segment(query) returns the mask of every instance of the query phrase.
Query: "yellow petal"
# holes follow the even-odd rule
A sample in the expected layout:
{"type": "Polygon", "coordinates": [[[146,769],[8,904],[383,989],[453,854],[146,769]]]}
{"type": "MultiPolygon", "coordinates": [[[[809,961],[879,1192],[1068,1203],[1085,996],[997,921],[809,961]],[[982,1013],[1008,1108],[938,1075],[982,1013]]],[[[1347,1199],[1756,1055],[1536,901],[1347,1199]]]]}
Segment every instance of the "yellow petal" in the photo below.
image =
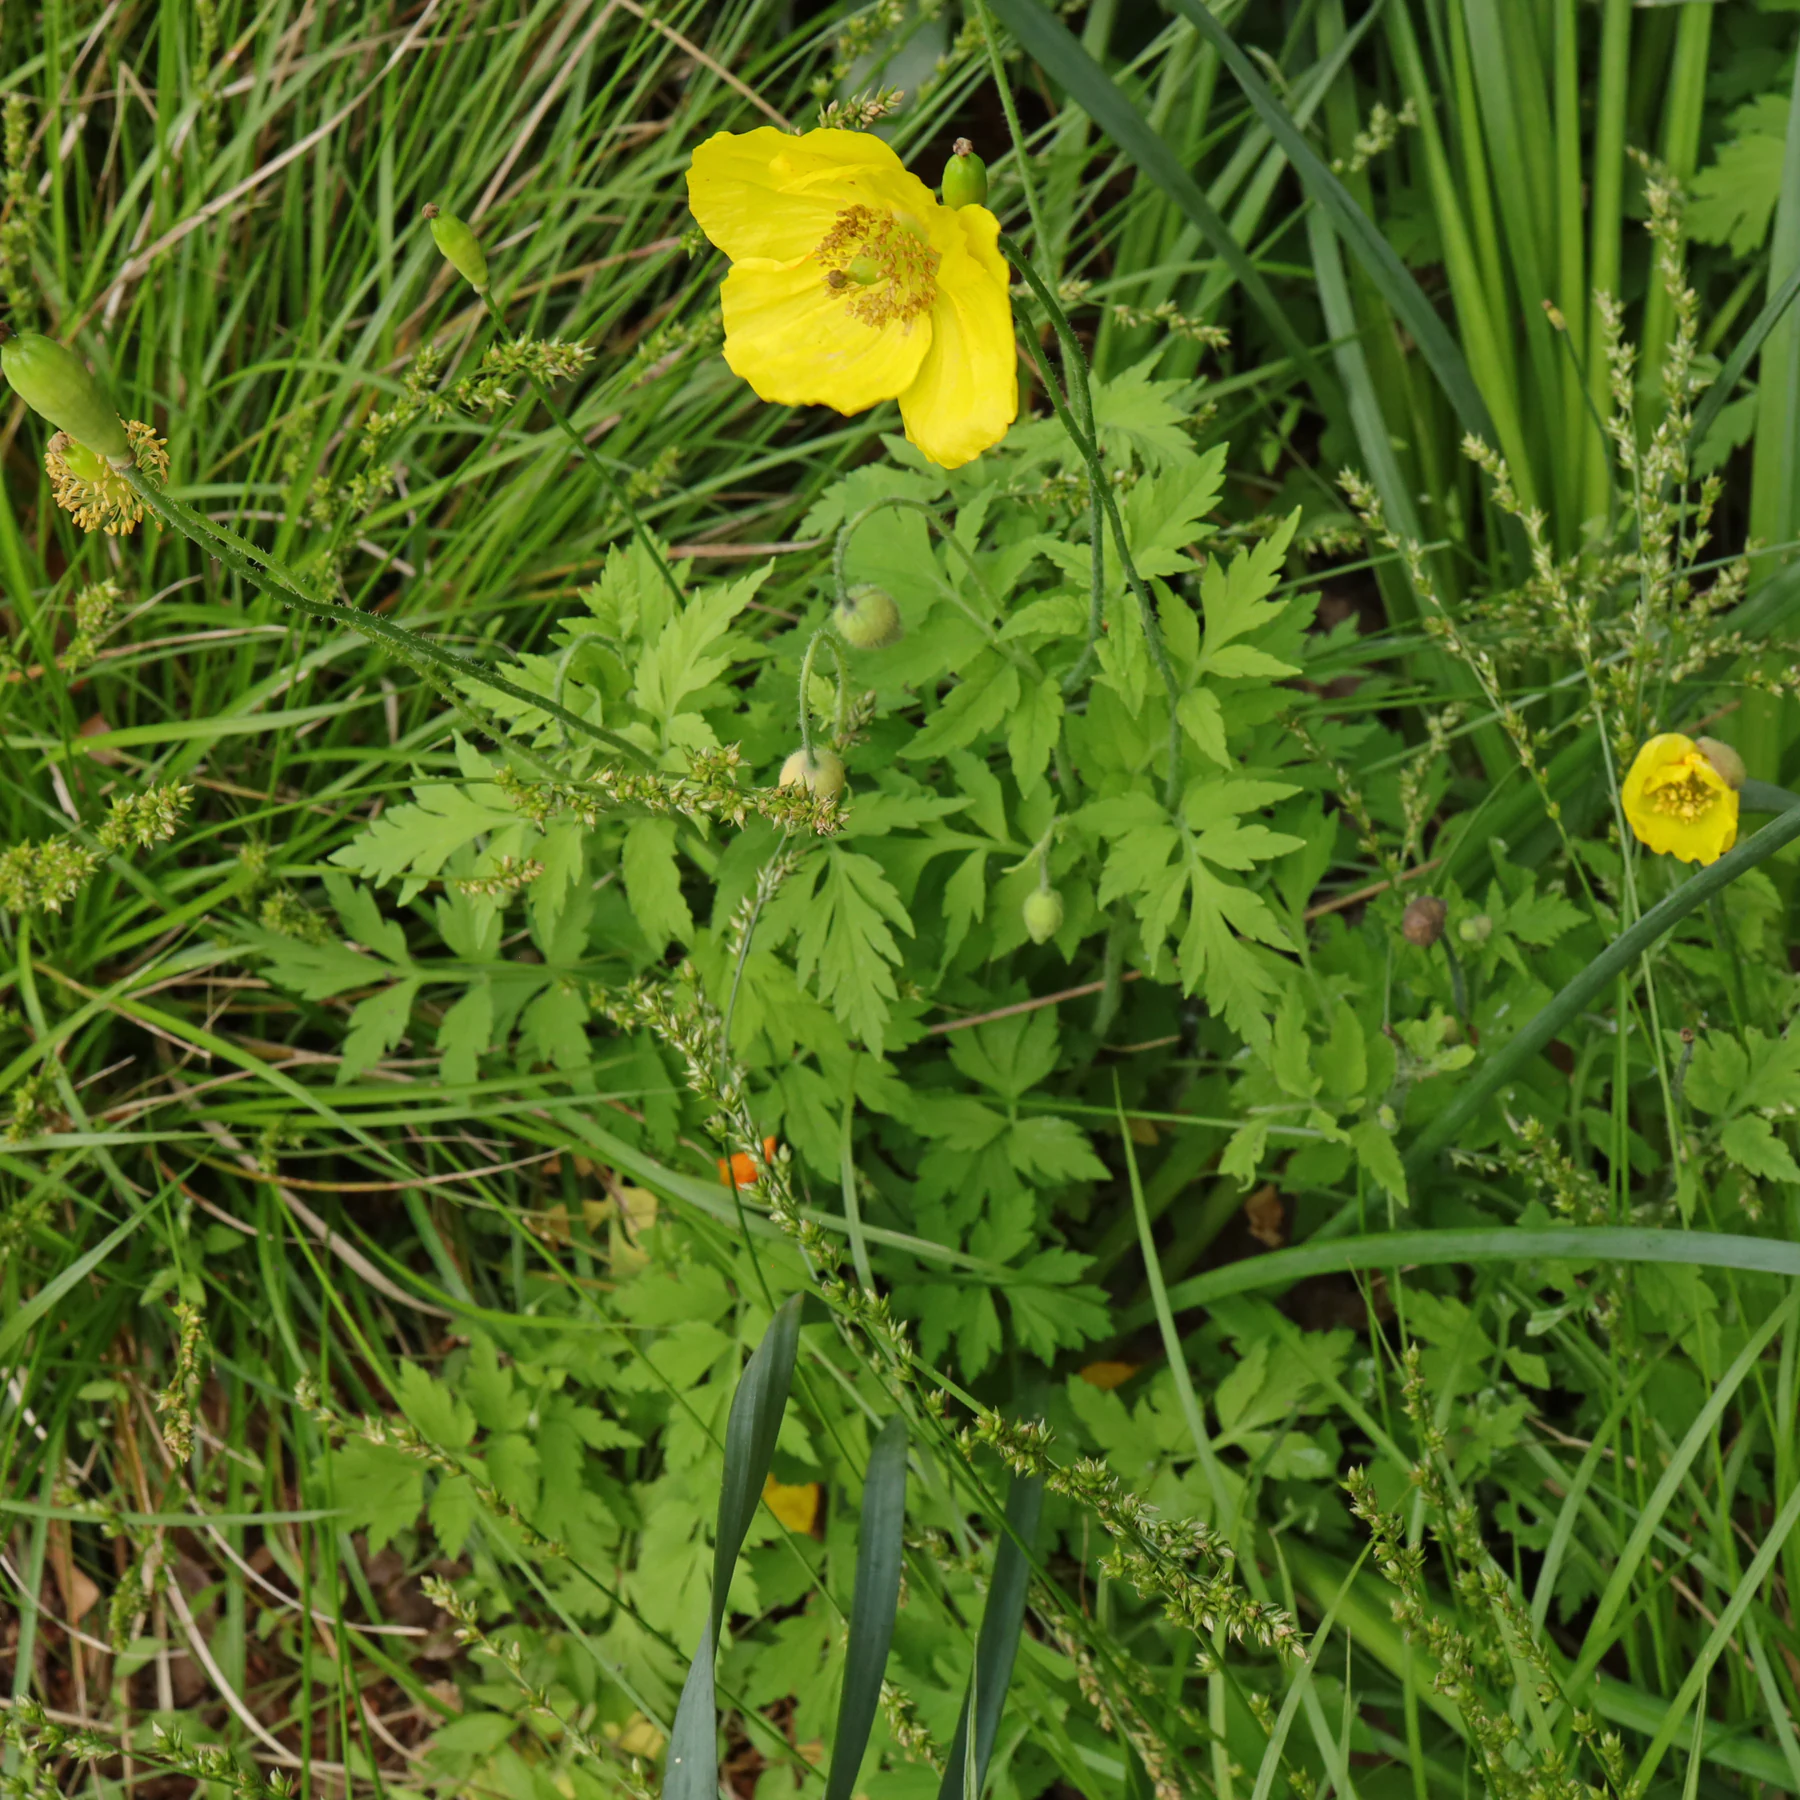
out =
{"type": "Polygon", "coordinates": [[[771,1475],[766,1479],[763,1497],[775,1517],[791,1532],[810,1536],[816,1523],[822,1497],[822,1487],[819,1483],[782,1484],[771,1475]]]}
{"type": "Polygon", "coordinates": [[[1635,827],[1634,811],[1642,805],[1652,778],[1669,765],[1678,762],[1697,748],[1692,740],[1680,733],[1664,733],[1651,737],[1639,749],[1621,787],[1621,800],[1635,827]]]}
{"type": "Polygon", "coordinates": [[[869,133],[818,129],[796,138],[766,126],[743,134],[719,133],[694,150],[687,178],[690,208],[708,238],[734,262],[753,257],[788,263],[818,248],[842,211],[857,204],[921,213],[937,204],[924,184],[906,172],[893,148],[869,133]]]}
{"type": "Polygon", "coordinates": [[[765,401],[791,405],[823,404],[848,415],[900,394],[913,382],[933,337],[931,319],[873,327],[852,316],[841,297],[827,286],[820,266],[809,257],[788,264],[749,259],[735,264],[721,289],[726,336],[724,360],[765,401]]]}
{"type": "Polygon", "coordinates": [[[995,246],[999,223],[985,208],[970,206],[942,215],[953,226],[943,237],[934,229],[933,242],[943,255],[937,274],[938,294],[931,313],[932,340],[914,381],[899,397],[907,438],[930,460],[946,468],[958,468],[1001,440],[1018,413],[1017,354],[1014,342],[1007,265],[995,246]]]}

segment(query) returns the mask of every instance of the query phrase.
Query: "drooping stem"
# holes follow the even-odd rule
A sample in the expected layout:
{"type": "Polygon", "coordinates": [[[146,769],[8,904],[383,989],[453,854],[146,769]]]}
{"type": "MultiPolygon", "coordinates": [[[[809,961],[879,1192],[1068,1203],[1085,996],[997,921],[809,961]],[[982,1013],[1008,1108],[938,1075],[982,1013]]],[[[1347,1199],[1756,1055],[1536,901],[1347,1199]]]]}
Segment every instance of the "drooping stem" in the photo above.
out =
{"type": "MultiPolygon", "coordinates": [[[[600,479],[614,503],[618,506],[675,599],[678,609],[685,604],[685,596],[662,549],[633,505],[623,485],[594,449],[576,429],[554,398],[547,384],[534,372],[528,372],[528,377],[541,403],[576,451],[600,479]]],[[[496,325],[503,333],[509,329],[505,317],[488,289],[480,296],[496,325]]]]}

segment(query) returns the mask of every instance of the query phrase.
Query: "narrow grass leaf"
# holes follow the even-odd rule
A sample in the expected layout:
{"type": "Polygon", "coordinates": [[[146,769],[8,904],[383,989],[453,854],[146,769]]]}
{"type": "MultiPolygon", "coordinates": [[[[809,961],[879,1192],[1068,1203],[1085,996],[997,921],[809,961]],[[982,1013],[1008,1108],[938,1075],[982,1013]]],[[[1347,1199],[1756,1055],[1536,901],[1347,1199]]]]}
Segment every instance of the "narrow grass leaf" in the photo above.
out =
{"type": "Polygon", "coordinates": [[[1631,1792],[1643,1793],[1690,1707],[1695,1709],[1697,1727],[1703,1731],[1706,1720],[1705,1691],[1713,1666],[1732,1642],[1738,1628],[1792,1532],[1800,1522],[1800,1485],[1791,1493],[1701,1649],[1636,1770],[1631,1792]]]}
{"type": "Polygon", "coordinates": [[[1188,217],[1241,285],[1323,408],[1335,413],[1335,388],[1241,243],[1163,139],[1069,30],[1034,0],[989,0],[993,10],[1042,69],[1188,217]]]}
{"type": "MultiPolygon", "coordinates": [[[[1588,1684],[1615,1635],[1613,1629],[1656,1530],[1697,1457],[1717,1439],[1719,1422],[1738,1389],[1778,1331],[1800,1310],[1800,1292],[1797,1288],[1758,1328],[1720,1379],[1680,1443],[1646,1502],[1593,1611],[1569,1685],[1577,1694],[1588,1684]]],[[[1676,1718],[1681,1710],[1678,1704],[1669,1717],[1676,1718]]]]}
{"type": "Polygon", "coordinates": [[[1429,364],[1464,428],[1492,442],[1494,430],[1488,409],[1453,337],[1393,248],[1314,149],[1216,16],[1199,0],[1167,0],[1172,9],[1188,20],[1212,44],[1251,104],[1288,157],[1308,194],[1326,213],[1429,364]]]}
{"type": "Polygon", "coordinates": [[[7,1355],[42,1317],[131,1236],[151,1209],[159,1203],[160,1196],[152,1196],[141,1204],[133,1214],[20,1305],[0,1327],[0,1357],[7,1355]]]}
{"type": "Polygon", "coordinates": [[[905,1418],[898,1415],[888,1421],[874,1442],[865,1478],[853,1602],[844,1676],[825,1800],[850,1800],[877,1710],[897,1612],[902,1565],[908,1444],[905,1418]]]}
{"type": "Polygon", "coordinates": [[[1042,1509],[1043,1485],[1041,1477],[1014,1476],[1008,1496],[1005,1533],[1000,1542],[977,1643],[969,1695],[961,1714],[940,1789],[939,1800],[955,1800],[967,1791],[970,1778],[968,1762],[973,1757],[973,1792],[978,1795],[985,1779],[1022,1629],[1032,1550],[1042,1509]],[[973,1713],[975,1728],[971,1745],[970,1722],[973,1713]]]}
{"type": "Polygon", "coordinates": [[[664,1793],[668,1800],[713,1800],[717,1787],[714,1660],[732,1574],[744,1539],[767,1480],[796,1360],[803,1294],[790,1297],[777,1311],[739,1381],[728,1418],[709,1619],[683,1689],[671,1733],[664,1793]]]}
{"type": "Polygon", "coordinates": [[[1784,279],[1740,338],[1695,410],[1687,447],[1690,460],[1698,453],[1718,416],[1728,402],[1751,361],[1800,291],[1800,266],[1796,266],[1784,279]]]}
{"type": "Polygon", "coordinates": [[[1311,1689],[1313,1674],[1326,1641],[1336,1621],[1340,1606],[1350,1593],[1368,1553],[1367,1547],[1345,1577],[1313,1636],[1305,1658],[1288,1690],[1269,1736],[1258,1769],[1251,1800],[1269,1800],[1280,1771],[1283,1751],[1303,1695],[1311,1689]]]}
{"type": "MultiPolygon", "coordinates": [[[[1168,1288],[1167,1304],[1176,1311],[1208,1306],[1227,1296],[1290,1284],[1308,1276],[1383,1267],[1434,1266],[1456,1263],[1519,1263],[1529,1261],[1652,1263],[1737,1270],[1800,1279],[1800,1243],[1735,1234],[1627,1227],[1575,1227],[1542,1229],[1500,1228],[1382,1233],[1313,1242],[1232,1262],[1168,1288]]],[[[1157,1316],[1153,1305],[1140,1305],[1118,1319],[1121,1331],[1140,1330],[1157,1316]]]]}

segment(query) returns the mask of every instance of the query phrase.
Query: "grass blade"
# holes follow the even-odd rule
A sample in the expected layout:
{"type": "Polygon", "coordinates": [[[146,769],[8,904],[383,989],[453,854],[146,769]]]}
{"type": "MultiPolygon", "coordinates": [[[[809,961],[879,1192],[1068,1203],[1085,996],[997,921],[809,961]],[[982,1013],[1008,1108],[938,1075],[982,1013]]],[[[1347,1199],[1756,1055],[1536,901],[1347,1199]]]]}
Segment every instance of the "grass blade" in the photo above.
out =
{"type": "Polygon", "coordinates": [[[973,1751],[973,1783],[977,1796],[984,1783],[1021,1634],[1030,1568],[1030,1548],[1034,1542],[1042,1506],[1043,1484],[1040,1477],[1015,1476],[1010,1487],[1006,1516],[1006,1532],[1000,1542],[978,1639],[969,1696],[960,1715],[956,1735],[947,1759],[939,1800],[959,1800],[969,1779],[965,1765],[973,1751]],[[975,1730],[970,1744],[970,1715],[975,1714],[975,1730]]]}
{"type": "MultiPolygon", "coordinates": [[[[1625,1603],[1632,1580],[1642,1564],[1657,1529],[1694,1461],[1714,1443],[1724,1411],[1771,1341],[1800,1305],[1800,1291],[1795,1291],[1769,1315],[1726,1370],[1684,1436],[1647,1500],[1610,1576],[1586,1630],[1581,1653],[1568,1684],[1571,1692],[1578,1693],[1588,1684],[1613,1638],[1611,1627],[1625,1603]]],[[[1763,1550],[1771,1560],[1786,1536],[1773,1534],[1763,1550]]],[[[1756,1584],[1747,1575],[1741,1587],[1747,1601],[1756,1584]]],[[[1677,1700],[1668,1717],[1675,1720],[1684,1709],[1677,1700]]],[[[1761,1553],[1752,1568],[1768,1566],[1761,1553]]],[[[1653,1758],[1647,1758],[1643,1776],[1653,1767],[1653,1758]]]]}
{"type": "Polygon", "coordinates": [[[1162,138],[1068,29],[1034,0],[988,0],[992,8],[1031,57],[1189,218],[1242,286],[1322,407],[1335,413],[1335,389],[1241,243],[1162,138]]]}
{"type": "Polygon", "coordinates": [[[1636,1770],[1632,1790],[1643,1793],[1689,1707],[1695,1708],[1697,1731],[1703,1734],[1706,1717],[1704,1687],[1715,1663],[1729,1645],[1791,1533],[1800,1523],[1800,1487],[1789,1494],[1778,1516],[1694,1662],[1636,1770]]]}
{"type": "Polygon", "coordinates": [[[767,1479],[795,1365],[803,1295],[796,1294],[777,1311],[739,1381],[729,1413],[715,1547],[710,1616],[681,1695],[670,1738],[664,1793],[668,1800],[713,1800],[717,1790],[714,1660],[732,1572],[767,1479]]]}
{"type": "Polygon", "coordinates": [[[156,1195],[143,1202],[132,1215],[24,1302],[0,1327],[0,1356],[6,1355],[59,1300],[97,1267],[134,1232],[162,1196],[156,1195]]]}
{"type": "Polygon", "coordinates": [[[1687,448],[1690,459],[1698,453],[1718,416],[1728,402],[1751,361],[1800,291],[1800,265],[1797,265],[1774,291],[1763,308],[1742,335],[1696,409],[1687,448]]]}
{"type": "Polygon", "coordinates": [[[1310,197],[1325,211],[1431,367],[1464,428],[1493,441],[1494,427],[1486,404],[1453,337],[1395,251],[1303,135],[1217,18],[1200,0],[1169,0],[1169,4],[1212,43],[1245,95],[1287,155],[1310,197]]]}
{"type": "Polygon", "coordinates": [[[844,1677],[825,1800],[850,1800],[876,1714],[897,1612],[902,1562],[908,1440],[904,1416],[891,1418],[875,1440],[865,1478],[853,1603],[844,1677]]]}
{"type": "MultiPolygon", "coordinates": [[[[1405,1231],[1319,1241],[1232,1262],[1172,1286],[1166,1293],[1167,1304],[1177,1311],[1206,1306],[1230,1295],[1289,1284],[1311,1275],[1407,1265],[1534,1261],[1655,1263],[1738,1270],[1800,1279],[1800,1243],[1738,1234],[1627,1227],[1575,1227],[1540,1229],[1504,1227],[1495,1229],[1405,1231]]],[[[1138,1330],[1155,1319],[1155,1308],[1144,1304],[1119,1317],[1121,1332],[1138,1330]]]]}

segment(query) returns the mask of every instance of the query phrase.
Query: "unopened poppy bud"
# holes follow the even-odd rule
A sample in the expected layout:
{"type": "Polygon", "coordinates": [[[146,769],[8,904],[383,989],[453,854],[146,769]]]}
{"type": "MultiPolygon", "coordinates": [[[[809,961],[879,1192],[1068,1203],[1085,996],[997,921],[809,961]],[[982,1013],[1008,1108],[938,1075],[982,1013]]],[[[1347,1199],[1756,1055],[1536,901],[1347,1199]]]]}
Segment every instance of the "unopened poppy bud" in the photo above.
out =
{"type": "Polygon", "coordinates": [[[947,207],[955,209],[970,205],[985,205],[988,195],[988,176],[985,162],[974,153],[972,143],[966,137],[955,140],[952,158],[946,163],[941,185],[942,202],[947,207]]]}
{"type": "Polygon", "coordinates": [[[0,347],[0,365],[9,384],[26,404],[72,439],[116,465],[128,468],[133,460],[125,424],[105,398],[97,382],[76,353],[43,334],[27,333],[13,336],[0,347]]]}
{"type": "Polygon", "coordinates": [[[1708,737],[1702,737],[1695,740],[1696,745],[1724,781],[1734,790],[1741,789],[1747,776],[1746,766],[1740,754],[1731,746],[1719,740],[1708,737]]]}
{"type": "Polygon", "coordinates": [[[1421,896],[1410,902],[1403,913],[1402,932],[1408,942],[1421,947],[1428,947],[1436,943],[1442,935],[1448,912],[1447,903],[1433,896],[1421,896]]]}
{"type": "Polygon", "coordinates": [[[854,648],[864,650],[884,649],[900,641],[904,634],[904,627],[897,605],[890,594],[878,586],[864,584],[852,588],[838,601],[833,611],[833,623],[844,640],[854,648]]]}
{"type": "Polygon", "coordinates": [[[489,284],[489,273],[485,255],[472,229],[458,217],[432,204],[427,204],[423,210],[438,249],[478,294],[485,294],[489,284]]]}
{"type": "Polygon", "coordinates": [[[793,752],[783,764],[778,783],[780,787],[802,787],[822,800],[833,800],[843,791],[846,778],[845,766],[841,758],[830,749],[815,749],[810,752],[803,748],[793,752]]]}
{"type": "Polygon", "coordinates": [[[1056,935],[1064,921],[1064,903],[1059,892],[1054,889],[1038,888],[1028,894],[1022,905],[1022,918],[1027,932],[1033,942],[1041,945],[1056,935]]]}

